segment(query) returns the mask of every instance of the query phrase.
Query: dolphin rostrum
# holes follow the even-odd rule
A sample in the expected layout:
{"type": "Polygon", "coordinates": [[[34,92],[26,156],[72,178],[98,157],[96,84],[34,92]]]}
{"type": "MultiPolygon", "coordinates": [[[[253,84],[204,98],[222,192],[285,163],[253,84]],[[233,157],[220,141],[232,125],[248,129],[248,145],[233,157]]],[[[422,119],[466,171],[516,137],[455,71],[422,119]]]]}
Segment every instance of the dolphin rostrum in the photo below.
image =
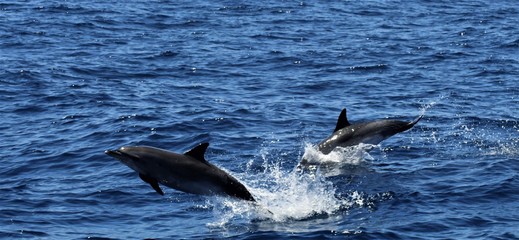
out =
{"type": "Polygon", "coordinates": [[[207,161],[204,156],[209,143],[202,143],[183,154],[176,153],[162,149],[146,146],[126,146],[116,150],[108,150],[104,152],[110,156],[116,158],[129,167],[139,173],[140,178],[147,183],[159,194],[164,195],[158,183],[188,193],[207,195],[227,195],[249,201],[255,201],[250,192],[238,180],[219,168],[207,161]]]}
{"type": "MultiPolygon", "coordinates": [[[[396,134],[407,130],[413,127],[424,115],[421,115],[411,122],[405,122],[403,121],[386,119],[360,123],[351,124],[348,120],[346,114],[346,108],[344,108],[339,115],[335,130],[332,134],[317,145],[317,149],[324,154],[328,154],[337,147],[343,147],[354,146],[362,143],[375,145],[388,138],[396,134]]],[[[304,165],[308,162],[304,158],[300,164],[304,165]]]]}

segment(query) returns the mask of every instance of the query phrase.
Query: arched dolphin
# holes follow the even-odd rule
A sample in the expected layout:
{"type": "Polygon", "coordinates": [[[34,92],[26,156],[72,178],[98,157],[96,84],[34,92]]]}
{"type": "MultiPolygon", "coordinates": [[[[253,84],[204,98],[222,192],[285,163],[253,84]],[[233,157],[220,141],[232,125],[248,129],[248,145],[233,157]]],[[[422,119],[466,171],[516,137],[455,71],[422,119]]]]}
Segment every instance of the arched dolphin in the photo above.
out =
{"type": "Polygon", "coordinates": [[[104,152],[108,155],[116,158],[129,167],[139,173],[140,178],[151,186],[158,194],[165,195],[157,183],[188,193],[208,195],[227,195],[242,199],[249,201],[256,201],[243,184],[229,174],[210,163],[205,160],[204,156],[209,143],[202,143],[184,154],[180,154],[157,148],[145,146],[126,146],[116,150],[109,150],[104,152]]]}
{"type": "MultiPolygon", "coordinates": [[[[388,138],[396,134],[407,130],[413,127],[423,116],[422,115],[410,122],[386,119],[360,123],[352,124],[348,121],[346,114],[346,108],[344,108],[339,115],[336,127],[332,134],[317,145],[318,150],[324,154],[328,154],[329,153],[338,146],[343,147],[353,146],[362,143],[375,145],[388,138]]],[[[308,162],[304,158],[300,164],[304,165],[308,162]]]]}

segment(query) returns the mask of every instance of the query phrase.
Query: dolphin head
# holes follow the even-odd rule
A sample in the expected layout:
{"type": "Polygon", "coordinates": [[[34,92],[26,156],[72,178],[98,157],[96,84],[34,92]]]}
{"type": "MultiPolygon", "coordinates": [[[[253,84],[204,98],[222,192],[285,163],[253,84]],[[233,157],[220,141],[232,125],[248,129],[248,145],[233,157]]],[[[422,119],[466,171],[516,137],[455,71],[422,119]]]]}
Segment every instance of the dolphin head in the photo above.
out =
{"type": "Polygon", "coordinates": [[[139,177],[145,182],[150,184],[153,189],[159,194],[164,195],[164,193],[160,187],[159,188],[158,180],[152,176],[148,175],[151,173],[160,174],[161,170],[157,172],[150,169],[149,165],[153,165],[153,158],[150,159],[150,148],[148,147],[130,146],[132,147],[126,146],[127,147],[122,147],[116,150],[108,150],[104,153],[115,158],[119,160],[126,165],[135,171],[139,173],[139,177]]]}
{"type": "Polygon", "coordinates": [[[108,150],[104,153],[119,160],[124,164],[126,165],[137,172],[141,173],[143,170],[144,161],[141,155],[142,155],[142,147],[140,147],[124,146],[116,150],[108,150]]]}

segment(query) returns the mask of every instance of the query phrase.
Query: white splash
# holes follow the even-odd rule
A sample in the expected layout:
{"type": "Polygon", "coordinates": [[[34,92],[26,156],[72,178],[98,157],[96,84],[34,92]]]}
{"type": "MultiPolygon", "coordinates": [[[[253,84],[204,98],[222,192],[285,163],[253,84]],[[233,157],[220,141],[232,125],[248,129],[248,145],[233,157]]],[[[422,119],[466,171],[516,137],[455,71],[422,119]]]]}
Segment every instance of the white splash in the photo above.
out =
{"type": "MultiPolygon", "coordinates": [[[[310,174],[303,174],[295,169],[283,170],[279,163],[285,159],[272,162],[268,153],[262,152],[264,171],[255,173],[251,170],[238,176],[253,194],[258,203],[249,203],[235,199],[222,197],[212,198],[208,204],[212,205],[218,220],[207,225],[211,227],[225,228],[228,224],[234,224],[241,221],[254,221],[258,220],[280,222],[305,219],[321,215],[332,215],[340,211],[346,210],[354,206],[363,206],[366,200],[358,192],[353,192],[348,196],[337,197],[336,188],[320,171],[310,174]]],[[[307,143],[305,150],[305,156],[324,162],[329,162],[359,165],[365,162],[366,157],[371,158],[366,152],[376,146],[366,144],[348,148],[338,148],[326,156],[307,143]]],[[[253,164],[249,163],[249,167],[253,164]]]]}
{"type": "Polygon", "coordinates": [[[323,154],[315,147],[310,144],[306,144],[305,148],[305,152],[303,158],[307,160],[311,164],[318,164],[316,165],[325,164],[354,165],[360,165],[366,162],[366,160],[373,160],[373,157],[367,152],[373,149],[379,147],[378,145],[366,144],[361,143],[361,144],[349,147],[336,147],[333,151],[328,154],[323,154]]]}
{"type": "Polygon", "coordinates": [[[502,155],[505,156],[514,157],[519,156],[519,139],[514,140],[516,141],[504,142],[504,143],[501,141],[497,141],[497,146],[491,147],[489,149],[484,155],[491,156],[498,156],[502,155]]]}
{"type": "Polygon", "coordinates": [[[426,115],[424,114],[428,111],[427,110],[433,107],[444,100],[445,99],[450,97],[450,94],[446,94],[448,95],[442,95],[438,96],[436,100],[433,100],[428,103],[429,104],[422,104],[422,106],[420,108],[420,115],[426,115]]]}

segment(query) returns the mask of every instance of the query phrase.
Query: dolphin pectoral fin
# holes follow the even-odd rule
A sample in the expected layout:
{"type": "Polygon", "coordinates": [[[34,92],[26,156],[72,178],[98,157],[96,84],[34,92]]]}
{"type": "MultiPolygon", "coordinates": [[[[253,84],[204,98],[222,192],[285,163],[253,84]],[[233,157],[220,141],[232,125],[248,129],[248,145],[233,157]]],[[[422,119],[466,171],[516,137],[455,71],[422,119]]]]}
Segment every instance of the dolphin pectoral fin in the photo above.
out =
{"type": "Polygon", "coordinates": [[[335,132],[343,128],[347,127],[351,125],[347,119],[346,111],[346,107],[345,109],[344,107],[340,114],[337,121],[336,127],[334,131],[335,132]]]}
{"type": "Polygon", "coordinates": [[[161,195],[165,195],[164,194],[159,185],[158,186],[158,181],[155,179],[139,173],[139,177],[145,182],[151,185],[151,186],[155,191],[161,195]]]}
{"type": "Polygon", "coordinates": [[[209,145],[209,143],[202,143],[190,150],[183,154],[205,163],[208,161],[206,161],[204,156],[207,149],[209,145]]]}

